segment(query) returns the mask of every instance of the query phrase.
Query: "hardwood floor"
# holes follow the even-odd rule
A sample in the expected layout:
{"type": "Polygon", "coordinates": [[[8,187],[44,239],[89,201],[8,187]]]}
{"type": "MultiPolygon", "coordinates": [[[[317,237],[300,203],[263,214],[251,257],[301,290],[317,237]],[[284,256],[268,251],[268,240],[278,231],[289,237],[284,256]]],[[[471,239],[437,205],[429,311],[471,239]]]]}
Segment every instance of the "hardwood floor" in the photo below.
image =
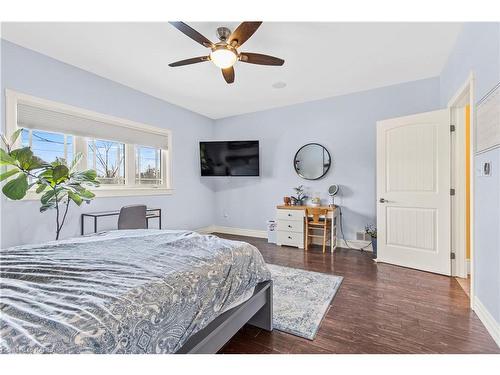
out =
{"type": "Polygon", "coordinates": [[[454,278],[390,265],[372,262],[371,253],[362,253],[356,250],[338,249],[334,255],[323,254],[316,248],[306,253],[299,249],[268,244],[266,239],[218,234],[221,237],[249,242],[259,249],[268,263],[344,276],[344,280],[321,325],[316,338],[312,341],[278,331],[268,332],[248,325],[242,328],[220,352],[225,353],[500,353],[499,349],[469,305],[468,297],[454,278]]]}

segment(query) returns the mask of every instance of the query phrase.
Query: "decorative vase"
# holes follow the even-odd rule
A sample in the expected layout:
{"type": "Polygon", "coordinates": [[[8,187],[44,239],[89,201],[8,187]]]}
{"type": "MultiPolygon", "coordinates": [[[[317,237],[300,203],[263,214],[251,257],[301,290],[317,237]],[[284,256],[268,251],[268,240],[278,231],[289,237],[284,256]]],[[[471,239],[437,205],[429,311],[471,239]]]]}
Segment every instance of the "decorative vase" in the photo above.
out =
{"type": "Polygon", "coordinates": [[[371,237],[372,248],[373,252],[372,255],[373,259],[376,259],[377,257],[377,238],[371,237]]]}

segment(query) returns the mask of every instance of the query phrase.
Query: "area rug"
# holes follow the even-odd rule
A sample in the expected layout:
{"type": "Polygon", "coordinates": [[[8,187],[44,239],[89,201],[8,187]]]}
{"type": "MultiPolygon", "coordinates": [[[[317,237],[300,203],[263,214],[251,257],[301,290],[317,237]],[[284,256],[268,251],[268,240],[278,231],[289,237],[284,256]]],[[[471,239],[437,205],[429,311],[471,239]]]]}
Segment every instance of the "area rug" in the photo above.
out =
{"type": "Polygon", "coordinates": [[[330,306],[331,301],[337,292],[344,277],[314,272],[298,269],[268,264],[273,280],[273,325],[275,329],[308,339],[313,340],[316,335],[322,321],[330,306]]]}

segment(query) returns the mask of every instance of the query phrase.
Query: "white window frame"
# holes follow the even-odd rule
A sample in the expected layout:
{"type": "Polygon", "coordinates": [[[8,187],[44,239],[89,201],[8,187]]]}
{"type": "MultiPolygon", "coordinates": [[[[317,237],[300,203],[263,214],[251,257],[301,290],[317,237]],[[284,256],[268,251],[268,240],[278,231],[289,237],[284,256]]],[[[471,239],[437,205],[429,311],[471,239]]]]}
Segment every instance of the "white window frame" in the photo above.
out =
{"type": "MultiPolygon", "coordinates": [[[[68,161],[68,143],[67,139],[70,135],[73,139],[73,152],[74,150],[74,136],[69,134],[43,130],[31,129],[23,129],[27,131],[28,131],[29,137],[29,147],[32,148],[32,143],[33,131],[37,131],[46,133],[57,134],[64,136],[64,158],[67,162],[71,162],[71,160],[68,161]]],[[[21,137],[23,136],[19,136],[22,141],[21,137]]]]}
{"type": "MultiPolygon", "coordinates": [[[[160,185],[141,185],[135,184],[135,144],[125,143],[125,185],[102,184],[99,188],[90,188],[99,197],[165,195],[173,194],[172,175],[172,134],[171,130],[153,126],[91,111],[57,102],[40,98],[6,89],[5,93],[6,97],[5,107],[6,111],[6,134],[9,138],[18,128],[17,109],[18,104],[25,104],[51,110],[80,116],[102,122],[108,122],[116,125],[152,133],[162,132],[168,137],[167,149],[161,149],[161,173],[164,183],[160,185]]],[[[88,150],[87,141],[90,137],[73,136],[74,155],[80,151],[84,156],[79,165],[79,169],[87,169],[87,154],[88,150]]],[[[39,195],[33,191],[29,191],[24,199],[30,200],[39,199],[39,195]]],[[[21,146],[19,138],[16,146],[21,146]]],[[[72,134],[69,130],[67,134],[72,134]]]]}
{"type": "MultiPolygon", "coordinates": [[[[134,182],[135,184],[137,173],[137,167],[139,167],[139,176],[140,174],[140,162],[139,164],[140,159],[137,159],[138,149],[142,147],[143,148],[150,148],[156,150],[158,150],[158,148],[139,144],[135,144],[134,147],[134,157],[135,161],[134,170],[134,182]]],[[[160,168],[160,177],[162,181],[164,178],[163,174],[164,172],[164,162],[166,162],[164,153],[160,148],[160,156],[158,162],[159,160],[160,168]]],[[[151,184],[151,186],[157,186],[157,184],[151,184]]]]}

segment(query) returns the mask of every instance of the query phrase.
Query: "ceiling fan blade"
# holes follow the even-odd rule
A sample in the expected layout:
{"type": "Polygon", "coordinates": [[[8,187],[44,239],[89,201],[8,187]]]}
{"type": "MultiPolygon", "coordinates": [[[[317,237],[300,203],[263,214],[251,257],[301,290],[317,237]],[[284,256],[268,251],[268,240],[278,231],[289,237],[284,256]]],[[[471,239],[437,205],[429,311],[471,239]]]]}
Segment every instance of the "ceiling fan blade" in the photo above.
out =
{"type": "Polygon", "coordinates": [[[263,22],[242,22],[232,33],[228,39],[229,43],[236,48],[240,46],[248,40],[255,32],[260,26],[263,22]]]}
{"type": "Polygon", "coordinates": [[[246,52],[242,52],[240,55],[240,61],[253,64],[266,65],[280,66],[284,64],[284,60],[279,58],[267,55],[255,53],[246,52]]]}
{"type": "Polygon", "coordinates": [[[209,56],[199,56],[201,57],[196,57],[178,61],[173,63],[170,63],[169,66],[172,67],[182,66],[192,64],[198,63],[211,60],[210,59],[209,56]]]}
{"type": "Polygon", "coordinates": [[[234,82],[235,74],[233,66],[228,68],[222,69],[222,73],[224,78],[228,84],[230,84],[234,82]]]}
{"type": "Polygon", "coordinates": [[[187,36],[194,40],[195,41],[208,48],[211,48],[214,44],[208,39],[197,31],[186,24],[183,22],[177,21],[175,22],[168,22],[172,25],[187,36]]]}

